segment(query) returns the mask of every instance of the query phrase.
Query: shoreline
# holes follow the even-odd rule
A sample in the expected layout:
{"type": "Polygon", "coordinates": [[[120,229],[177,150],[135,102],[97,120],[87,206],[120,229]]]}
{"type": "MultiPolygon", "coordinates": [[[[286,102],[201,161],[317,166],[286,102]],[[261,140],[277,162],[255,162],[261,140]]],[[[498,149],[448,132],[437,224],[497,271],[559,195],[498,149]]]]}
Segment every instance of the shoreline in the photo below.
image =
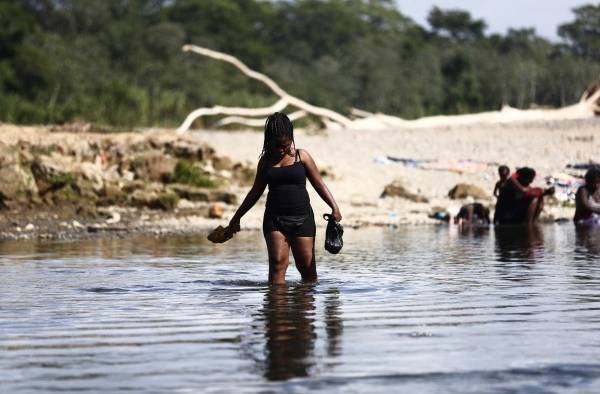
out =
{"type": "MultiPolygon", "coordinates": [[[[0,124],[0,144],[7,156],[18,152],[21,161],[41,163],[54,172],[51,179],[75,175],[75,200],[65,202],[62,193],[41,194],[42,185],[37,173],[34,188],[42,197],[12,204],[0,211],[0,240],[17,239],[81,239],[103,237],[124,237],[135,234],[199,234],[226,223],[250,188],[263,137],[260,131],[221,131],[201,130],[179,135],[173,130],[152,129],[140,132],[106,133],[74,132],[63,126],[20,126],[0,124]],[[220,181],[222,186],[213,190],[163,182],[153,172],[191,155],[204,155],[197,164],[204,174],[220,181]],[[157,208],[156,197],[175,192],[180,195],[170,206],[157,208]],[[106,164],[99,163],[98,158],[105,151],[110,158],[106,164]],[[88,177],[102,185],[78,184],[79,179],[89,182],[88,177]],[[219,211],[216,219],[210,217],[215,204],[219,211]],[[113,201],[104,194],[117,193],[113,201]],[[151,197],[136,196],[143,191],[151,197]],[[146,167],[139,168],[140,159],[146,167]]],[[[504,124],[487,124],[414,129],[295,131],[296,146],[310,152],[342,210],[345,228],[434,225],[442,223],[427,217],[438,210],[455,214],[463,203],[478,201],[492,207],[495,201],[491,194],[496,178],[496,165],[531,166],[538,172],[534,186],[545,186],[544,177],[583,175],[582,171],[567,169],[567,164],[585,162],[596,158],[600,148],[600,119],[504,124]],[[450,199],[449,191],[459,184],[469,185],[466,194],[450,199]],[[388,158],[404,160],[396,163],[388,158]]],[[[546,206],[542,221],[571,220],[574,209],[567,202],[554,201],[546,206]]],[[[261,229],[266,192],[258,203],[242,220],[242,230],[261,229]]],[[[326,227],[321,215],[330,211],[310,185],[307,185],[318,229],[326,227]]],[[[5,158],[0,164],[0,175],[12,164],[5,158]]]]}
{"type": "MultiPolygon", "coordinates": [[[[188,218],[184,221],[180,221],[176,224],[164,225],[151,224],[144,226],[129,225],[99,228],[96,224],[76,221],[82,226],[67,226],[38,222],[33,230],[9,231],[0,228],[0,242],[23,241],[73,242],[91,240],[103,240],[133,238],[140,236],[166,237],[173,236],[189,236],[206,238],[215,227],[224,223],[218,221],[206,222],[202,224],[194,223],[194,218],[188,218]]],[[[375,229],[383,229],[394,230],[410,228],[415,229],[445,228],[449,230],[456,228],[464,232],[494,231],[496,229],[527,228],[527,225],[468,225],[460,228],[454,225],[437,221],[425,223],[397,223],[393,224],[377,223],[372,223],[361,226],[344,226],[345,232],[375,229]]],[[[571,220],[565,219],[556,221],[541,221],[535,224],[539,227],[558,226],[574,226],[571,220]]],[[[325,225],[317,225],[317,231],[316,242],[321,243],[325,237],[325,225]]],[[[255,233],[260,234],[263,229],[256,227],[246,227],[241,230],[241,234],[255,233]]]]}

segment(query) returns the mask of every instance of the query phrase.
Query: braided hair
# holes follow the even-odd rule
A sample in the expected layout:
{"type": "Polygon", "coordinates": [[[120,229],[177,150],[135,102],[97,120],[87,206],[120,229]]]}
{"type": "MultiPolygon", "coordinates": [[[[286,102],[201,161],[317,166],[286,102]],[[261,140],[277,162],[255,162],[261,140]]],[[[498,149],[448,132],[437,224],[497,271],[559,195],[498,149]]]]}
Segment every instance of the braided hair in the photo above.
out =
{"type": "Polygon", "coordinates": [[[274,146],[279,138],[289,138],[294,146],[295,147],[293,132],[293,125],[287,115],[281,112],[275,112],[266,119],[264,133],[264,141],[262,150],[260,157],[269,159],[274,146]]]}

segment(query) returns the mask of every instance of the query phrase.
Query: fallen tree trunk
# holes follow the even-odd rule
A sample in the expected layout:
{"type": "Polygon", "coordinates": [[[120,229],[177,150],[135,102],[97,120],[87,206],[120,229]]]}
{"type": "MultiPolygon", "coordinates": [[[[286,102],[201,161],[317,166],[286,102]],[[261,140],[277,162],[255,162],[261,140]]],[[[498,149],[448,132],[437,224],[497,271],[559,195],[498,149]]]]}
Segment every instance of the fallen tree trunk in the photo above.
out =
{"type": "Polygon", "coordinates": [[[264,117],[288,107],[296,107],[300,111],[294,112],[292,120],[296,120],[304,116],[311,115],[319,118],[327,129],[377,129],[402,127],[415,128],[422,128],[444,126],[457,126],[481,123],[506,123],[528,121],[579,119],[589,118],[600,114],[600,81],[596,82],[590,86],[582,96],[579,102],[573,105],[556,109],[536,109],[522,110],[505,105],[500,111],[493,111],[473,114],[427,117],[411,120],[379,113],[373,113],[357,109],[352,109],[351,114],[355,119],[351,119],[330,109],[315,106],[289,94],[268,76],[251,69],[234,56],[195,45],[184,45],[183,50],[225,62],[233,65],[245,75],[262,83],[281,99],[269,107],[259,108],[247,108],[216,106],[209,108],[199,108],[190,113],[178,129],[178,132],[184,132],[188,130],[196,119],[204,116],[223,115],[227,116],[216,123],[216,127],[232,124],[240,124],[253,127],[261,127],[264,123],[264,117]]]}
{"type": "MultiPolygon", "coordinates": [[[[226,125],[237,124],[253,127],[263,127],[265,123],[265,118],[256,119],[239,116],[229,116],[219,120],[215,123],[215,127],[221,127],[226,125]]],[[[304,111],[297,111],[288,115],[289,121],[294,121],[306,116],[308,114],[304,111]]]]}
{"type": "MultiPolygon", "coordinates": [[[[183,50],[187,52],[191,52],[217,60],[223,61],[231,64],[237,68],[244,74],[251,78],[259,81],[266,85],[271,91],[281,98],[278,102],[280,104],[285,104],[281,110],[287,106],[291,106],[296,107],[308,114],[329,120],[331,122],[337,123],[344,127],[349,127],[352,122],[349,118],[329,109],[315,106],[289,94],[282,89],[277,83],[267,76],[251,69],[234,56],[195,45],[184,45],[183,50]]],[[[221,114],[237,116],[262,116],[265,109],[231,108],[218,106],[211,108],[200,108],[189,114],[183,124],[178,128],[178,132],[184,132],[190,128],[194,120],[202,116],[221,114]]],[[[276,112],[271,110],[269,113],[276,112]]]]}
{"type": "Polygon", "coordinates": [[[190,113],[182,124],[177,130],[180,133],[187,131],[196,119],[205,116],[221,115],[240,116],[250,117],[253,116],[268,116],[274,112],[281,111],[286,108],[288,104],[286,100],[282,99],[269,107],[257,108],[229,107],[217,106],[206,108],[199,108],[190,113]]]}

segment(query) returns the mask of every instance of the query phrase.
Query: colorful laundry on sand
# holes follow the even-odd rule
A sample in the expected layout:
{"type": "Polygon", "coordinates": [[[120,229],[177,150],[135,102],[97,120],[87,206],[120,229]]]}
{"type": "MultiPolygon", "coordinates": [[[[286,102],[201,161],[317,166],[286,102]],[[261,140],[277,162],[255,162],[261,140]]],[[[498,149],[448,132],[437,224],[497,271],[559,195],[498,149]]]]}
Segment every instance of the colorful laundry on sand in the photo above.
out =
{"type": "Polygon", "coordinates": [[[471,174],[483,172],[487,170],[488,166],[497,166],[497,163],[490,163],[471,160],[424,160],[405,158],[400,158],[391,156],[387,156],[386,159],[392,162],[400,163],[406,166],[418,168],[426,170],[445,171],[461,174],[471,174]]]}

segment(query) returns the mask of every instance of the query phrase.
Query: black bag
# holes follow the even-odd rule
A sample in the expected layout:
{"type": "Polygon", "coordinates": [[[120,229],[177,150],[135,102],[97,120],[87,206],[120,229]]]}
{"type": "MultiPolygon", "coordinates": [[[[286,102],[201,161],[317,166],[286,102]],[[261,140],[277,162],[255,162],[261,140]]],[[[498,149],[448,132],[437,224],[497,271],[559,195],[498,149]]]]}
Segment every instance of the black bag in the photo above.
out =
{"type": "Polygon", "coordinates": [[[344,230],[342,225],[334,220],[331,214],[324,214],[323,218],[328,221],[326,230],[325,249],[329,252],[333,254],[339,253],[343,246],[343,240],[342,238],[344,230]]]}

